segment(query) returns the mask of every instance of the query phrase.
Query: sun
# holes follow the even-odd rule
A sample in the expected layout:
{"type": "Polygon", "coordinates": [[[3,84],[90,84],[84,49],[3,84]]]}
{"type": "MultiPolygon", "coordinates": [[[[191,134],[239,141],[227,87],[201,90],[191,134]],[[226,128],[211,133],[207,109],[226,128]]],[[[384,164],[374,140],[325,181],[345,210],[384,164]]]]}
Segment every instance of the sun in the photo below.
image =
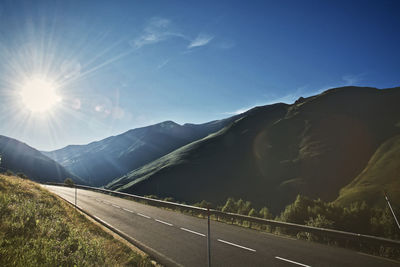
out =
{"type": "Polygon", "coordinates": [[[41,113],[46,112],[52,109],[57,103],[61,101],[61,97],[56,93],[57,85],[53,82],[44,78],[38,77],[33,77],[26,80],[21,89],[20,94],[24,106],[32,112],[37,113],[41,113]]]}

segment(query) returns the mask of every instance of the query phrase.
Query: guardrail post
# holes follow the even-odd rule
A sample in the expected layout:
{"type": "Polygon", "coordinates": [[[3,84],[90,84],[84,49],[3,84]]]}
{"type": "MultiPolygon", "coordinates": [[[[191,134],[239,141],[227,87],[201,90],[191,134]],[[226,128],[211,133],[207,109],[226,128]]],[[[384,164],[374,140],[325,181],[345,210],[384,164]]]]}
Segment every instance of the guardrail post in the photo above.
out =
{"type": "Polygon", "coordinates": [[[77,188],[75,184],[75,208],[77,205],[77,188]]]}
{"type": "Polygon", "coordinates": [[[211,254],[210,237],[210,211],[208,207],[207,210],[207,221],[208,225],[207,240],[208,257],[208,267],[211,267],[211,254]]]}
{"type": "Polygon", "coordinates": [[[384,192],[386,201],[387,201],[389,207],[392,214],[397,225],[400,231],[400,226],[399,221],[398,221],[393,209],[392,208],[392,207],[389,200],[387,195],[386,192],[384,192]]]}

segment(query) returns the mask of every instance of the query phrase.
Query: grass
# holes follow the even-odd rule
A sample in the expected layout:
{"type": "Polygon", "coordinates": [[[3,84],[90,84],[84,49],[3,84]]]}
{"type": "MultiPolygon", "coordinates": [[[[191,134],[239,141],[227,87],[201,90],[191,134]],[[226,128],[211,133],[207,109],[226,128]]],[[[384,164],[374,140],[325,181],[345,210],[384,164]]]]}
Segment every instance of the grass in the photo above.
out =
{"type": "Polygon", "coordinates": [[[336,202],[341,205],[347,205],[358,200],[362,199],[369,203],[374,203],[381,206],[387,206],[383,192],[386,190],[394,206],[400,206],[400,180],[398,176],[400,169],[399,160],[400,162],[400,135],[396,135],[383,143],[376,151],[362,172],[348,185],[342,189],[336,202]]]}
{"type": "Polygon", "coordinates": [[[149,258],[136,253],[126,245],[114,238],[69,205],[54,195],[33,182],[13,176],[0,175],[0,266],[153,266],[149,258]]]}

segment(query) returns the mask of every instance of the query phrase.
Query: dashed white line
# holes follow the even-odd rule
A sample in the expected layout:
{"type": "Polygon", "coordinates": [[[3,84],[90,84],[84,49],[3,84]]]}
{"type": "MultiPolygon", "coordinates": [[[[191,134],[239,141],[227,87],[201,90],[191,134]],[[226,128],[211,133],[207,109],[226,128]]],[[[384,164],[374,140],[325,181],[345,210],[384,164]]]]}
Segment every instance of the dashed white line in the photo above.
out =
{"type": "Polygon", "coordinates": [[[156,221],[163,224],[170,226],[173,226],[173,224],[160,220],[156,219],[154,220],[156,221]]]}
{"type": "Polygon", "coordinates": [[[291,260],[276,256],[275,258],[280,260],[295,264],[306,267],[311,267],[311,266],[297,262],[291,260]]]}
{"type": "Polygon", "coordinates": [[[113,207],[120,208],[120,206],[113,204],[112,205],[113,207]]]}
{"type": "Polygon", "coordinates": [[[219,239],[216,239],[219,241],[223,243],[231,245],[237,247],[247,250],[254,252],[256,252],[256,250],[246,247],[233,243],[223,240],[219,239]]]}
{"type": "Polygon", "coordinates": [[[144,217],[148,219],[152,218],[148,216],[140,213],[137,213],[137,215],[144,217]]]}
{"type": "Polygon", "coordinates": [[[134,212],[128,209],[124,208],[121,208],[124,210],[131,213],[135,213],[134,212]]]}
{"type": "Polygon", "coordinates": [[[199,233],[195,231],[184,228],[180,228],[181,230],[189,232],[197,235],[205,237],[207,235],[205,235],[201,233],[199,233]]]}

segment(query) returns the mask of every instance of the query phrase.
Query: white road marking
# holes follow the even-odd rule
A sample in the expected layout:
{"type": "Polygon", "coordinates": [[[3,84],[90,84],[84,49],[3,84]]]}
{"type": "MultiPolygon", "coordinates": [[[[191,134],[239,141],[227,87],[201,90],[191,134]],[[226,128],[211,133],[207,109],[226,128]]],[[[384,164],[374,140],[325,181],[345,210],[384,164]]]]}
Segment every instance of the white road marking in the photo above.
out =
{"type": "Polygon", "coordinates": [[[120,208],[120,206],[113,204],[112,205],[113,207],[120,208]]]}
{"type": "Polygon", "coordinates": [[[140,213],[137,213],[137,215],[144,217],[148,219],[152,218],[148,216],[140,213]]]}
{"type": "Polygon", "coordinates": [[[233,243],[223,240],[220,239],[216,239],[219,241],[223,243],[224,243],[237,247],[247,250],[254,252],[256,252],[256,250],[246,247],[233,243]]]}
{"type": "Polygon", "coordinates": [[[155,220],[155,221],[165,224],[169,226],[173,226],[173,224],[163,221],[156,219],[155,220]]]}
{"type": "Polygon", "coordinates": [[[197,235],[205,237],[205,235],[201,233],[195,232],[195,231],[184,228],[180,228],[180,229],[194,234],[198,234],[197,235]]]}
{"type": "Polygon", "coordinates": [[[276,256],[275,258],[280,260],[288,262],[302,266],[307,267],[312,267],[308,265],[307,265],[297,262],[287,259],[279,257],[276,256]]]}
{"type": "Polygon", "coordinates": [[[131,213],[135,213],[134,212],[128,209],[124,208],[121,208],[124,210],[131,213]]]}

